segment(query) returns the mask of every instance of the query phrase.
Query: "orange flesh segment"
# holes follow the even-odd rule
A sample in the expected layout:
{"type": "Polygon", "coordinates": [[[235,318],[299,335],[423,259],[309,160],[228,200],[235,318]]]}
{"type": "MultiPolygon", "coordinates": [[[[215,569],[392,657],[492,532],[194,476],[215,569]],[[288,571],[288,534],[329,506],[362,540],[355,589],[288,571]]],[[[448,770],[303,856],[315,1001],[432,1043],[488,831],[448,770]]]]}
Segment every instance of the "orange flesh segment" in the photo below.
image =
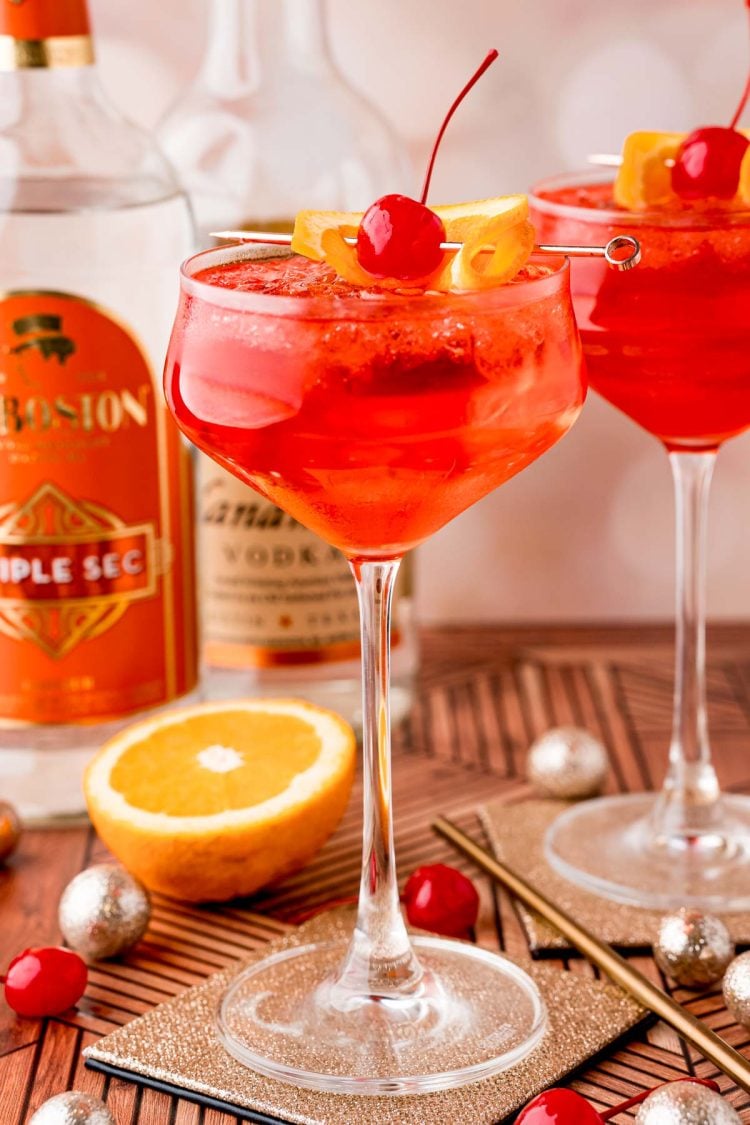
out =
{"type": "Polygon", "coordinates": [[[441,266],[430,275],[415,279],[375,278],[360,266],[354,246],[346,243],[345,238],[355,236],[363,213],[349,212],[301,211],[296,218],[291,249],[314,260],[325,261],[347,282],[364,288],[375,287],[388,290],[417,290],[450,291],[489,288],[510,280],[527,261],[534,244],[534,232],[528,220],[528,200],[523,194],[430,208],[443,220],[447,241],[463,242],[463,248],[454,254],[447,253],[441,266]]]}
{"type": "Polygon", "coordinates": [[[145,811],[180,817],[211,815],[258,804],[284,791],[294,777],[311,766],[321,752],[320,738],[310,724],[290,715],[225,711],[220,716],[213,714],[190,718],[187,723],[167,725],[151,733],[147,740],[134,743],[124,751],[113,767],[110,784],[125,797],[129,804],[145,811]],[[199,754],[217,747],[236,752],[243,762],[223,772],[201,765],[199,754]]]}

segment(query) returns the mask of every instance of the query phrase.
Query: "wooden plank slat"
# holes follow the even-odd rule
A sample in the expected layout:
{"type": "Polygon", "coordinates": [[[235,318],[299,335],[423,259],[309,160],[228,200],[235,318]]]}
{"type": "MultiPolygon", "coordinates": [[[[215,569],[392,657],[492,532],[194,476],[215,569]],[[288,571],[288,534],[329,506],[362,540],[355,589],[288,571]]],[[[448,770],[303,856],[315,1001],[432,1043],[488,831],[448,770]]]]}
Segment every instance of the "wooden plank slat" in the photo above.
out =
{"type": "MultiPolygon", "coordinates": [[[[671,628],[532,627],[507,629],[468,627],[425,631],[418,693],[410,718],[394,736],[394,780],[399,871],[402,880],[419,864],[448,861],[476,879],[481,902],[476,938],[484,946],[524,957],[528,949],[511,900],[426,828],[437,810],[451,815],[468,833],[483,836],[474,809],[488,798],[522,799],[530,791],[524,777],[529,742],[552,725],[584,725],[607,744],[614,762],[609,790],[634,790],[659,780],[665,760],[671,717],[673,637],[671,628]]],[[[104,1097],[121,1125],[233,1125],[236,1118],[84,1069],[80,1047],[284,932],[295,915],[355,892],[359,879],[361,819],[360,783],[337,834],[304,871],[248,900],[214,908],[182,904],[155,896],[153,919],[145,940],[124,959],[92,967],[89,990],[77,1010],[50,1021],[20,1021],[0,1009],[0,1125],[25,1125],[35,1105],[68,1086],[104,1097]]],[[[57,903],[68,880],[86,864],[107,858],[106,850],[87,829],[25,833],[18,855],[0,874],[0,965],[27,944],[58,942],[57,903]]],[[[712,738],[721,773],[734,790],[750,789],[746,747],[750,732],[750,627],[726,624],[709,632],[709,708],[712,738]]],[[[714,1068],[684,1046],[671,1030],[657,1023],[640,1037],[588,1068],[572,1085],[600,1108],[609,1107],[651,1086],[688,1073],[717,1078],[714,1068]]],[[[677,989],[673,995],[749,1056],[750,1033],[732,1023],[717,990],[700,996],[677,989]]],[[[721,1088],[750,1125],[750,1098],[719,1075],[721,1088]]],[[[562,958],[560,968],[588,978],[596,972],[585,960],[562,958]]],[[[636,962],[653,979],[665,983],[649,957],[636,962]]],[[[629,1113],[617,1119],[619,1125],[634,1118],[629,1113]]]]}

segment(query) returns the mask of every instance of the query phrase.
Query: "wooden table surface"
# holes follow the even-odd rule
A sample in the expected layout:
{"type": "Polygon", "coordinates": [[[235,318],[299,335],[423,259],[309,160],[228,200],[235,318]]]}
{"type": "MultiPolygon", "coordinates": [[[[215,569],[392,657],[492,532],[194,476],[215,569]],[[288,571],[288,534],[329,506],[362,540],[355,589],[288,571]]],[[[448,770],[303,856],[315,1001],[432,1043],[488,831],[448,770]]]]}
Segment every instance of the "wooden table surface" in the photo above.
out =
{"type": "MultiPolygon", "coordinates": [[[[487,947],[522,953],[526,945],[511,903],[429,831],[430,817],[444,811],[469,831],[482,836],[473,809],[490,797],[524,798],[524,760],[529,741],[553,725],[583,725],[606,742],[612,757],[611,790],[636,790],[659,784],[665,767],[671,709],[671,631],[659,628],[501,629],[469,627],[424,632],[421,675],[412,714],[396,735],[394,751],[397,845],[402,879],[420,863],[442,860],[457,865],[475,878],[483,898],[477,939],[487,947]]],[[[74,1013],[50,1020],[18,1020],[0,1001],[0,1125],[23,1125],[44,1100],[70,1087],[104,1097],[119,1125],[229,1125],[235,1118],[84,1070],[80,1050],[101,1036],[280,933],[302,911],[355,891],[358,881],[361,812],[357,793],[339,831],[309,868],[269,893],[223,908],[193,908],[158,898],[147,937],[126,959],[93,966],[87,992],[74,1013]]],[[[25,832],[19,851],[0,875],[0,967],[25,946],[58,942],[57,909],[61,892],[76,872],[107,855],[90,828],[25,832]]],[[[750,627],[720,626],[709,634],[709,691],[712,740],[723,783],[729,790],[750,790],[750,627]]],[[[572,1084],[602,1109],[660,1082],[690,1073],[717,1079],[745,1122],[750,1123],[750,1099],[689,1050],[669,1028],[659,1024],[581,1075],[572,1084]]],[[[750,1035],[731,1021],[716,991],[698,996],[679,990],[675,995],[734,1045],[750,1054],[750,1035]]],[[[562,958],[563,969],[586,975],[593,971],[583,960],[562,958]]],[[[649,957],[637,957],[636,964],[662,985],[667,986],[649,957]]]]}

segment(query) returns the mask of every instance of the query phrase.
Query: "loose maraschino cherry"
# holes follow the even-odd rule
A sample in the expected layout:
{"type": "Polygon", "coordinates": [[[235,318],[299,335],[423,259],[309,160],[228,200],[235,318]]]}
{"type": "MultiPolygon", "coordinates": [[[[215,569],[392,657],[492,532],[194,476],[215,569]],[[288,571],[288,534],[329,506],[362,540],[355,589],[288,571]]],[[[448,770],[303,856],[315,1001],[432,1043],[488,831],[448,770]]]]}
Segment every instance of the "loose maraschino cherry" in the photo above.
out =
{"type": "Polygon", "coordinates": [[[561,1088],[553,1088],[544,1092],[530,1102],[516,1119],[516,1125],[602,1125],[604,1119],[585,1098],[574,1091],[561,1088]]]}
{"type": "Polygon", "coordinates": [[[387,277],[408,281],[428,275],[439,267],[443,258],[441,244],[445,239],[445,229],[441,219],[425,205],[437,152],[448,123],[468,92],[498,56],[498,51],[493,49],[461,91],[446,114],[434,144],[424,183],[420,201],[400,194],[388,194],[375,201],[364,214],[358,230],[356,252],[360,266],[374,277],[382,278],[387,277]]]}
{"type": "Polygon", "coordinates": [[[686,201],[710,198],[726,200],[732,199],[738,191],[741,164],[750,145],[750,141],[736,128],[750,96],[750,74],[738,107],[728,127],[713,126],[698,128],[687,136],[678,150],[672,170],[672,188],[679,197],[686,201]]]}
{"type": "Polygon", "coordinates": [[[421,867],[415,870],[406,882],[402,898],[409,923],[414,926],[452,937],[465,937],[476,923],[479,909],[479,895],[471,880],[454,868],[444,864],[435,864],[421,867]]]}
{"type": "Polygon", "coordinates": [[[72,951],[61,947],[40,947],[27,949],[15,957],[8,968],[4,986],[6,1002],[19,1016],[40,1017],[56,1015],[75,1005],[82,995],[87,985],[87,967],[79,955],[72,951]]]}
{"type": "MultiPolygon", "coordinates": [[[[569,1089],[553,1087],[534,1098],[526,1106],[516,1120],[515,1125],[603,1125],[624,1111],[642,1103],[654,1090],[646,1090],[625,1102],[600,1113],[581,1095],[569,1089]]],[[[690,1082],[706,1086],[718,1093],[720,1087],[713,1081],[689,1077],[678,1081],[690,1082]]]]}

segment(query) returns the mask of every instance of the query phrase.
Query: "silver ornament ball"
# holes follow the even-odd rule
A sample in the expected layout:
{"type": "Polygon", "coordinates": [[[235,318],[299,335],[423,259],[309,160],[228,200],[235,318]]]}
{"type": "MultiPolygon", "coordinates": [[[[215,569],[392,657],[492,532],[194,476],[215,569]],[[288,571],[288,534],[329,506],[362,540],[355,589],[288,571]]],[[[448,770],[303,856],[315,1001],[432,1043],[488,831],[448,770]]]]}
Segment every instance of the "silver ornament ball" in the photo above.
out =
{"type": "Polygon", "coordinates": [[[147,927],[151,911],[149,895],[138,881],[121,867],[115,864],[99,864],[84,870],[69,883],[62,895],[59,906],[59,923],[63,936],[70,946],[85,957],[96,960],[114,957],[130,948],[141,938],[147,927]]]}
{"type": "Polygon", "coordinates": [[[735,947],[725,924],[721,919],[694,909],[683,908],[676,912],[666,915],[660,922],[653,949],[655,960],[662,971],[681,986],[693,989],[706,989],[722,978],[734,955],[735,947]]]}
{"type": "Polygon", "coordinates": [[[608,771],[608,757],[604,746],[585,730],[573,727],[553,728],[533,742],[529,750],[527,760],[527,778],[536,792],[542,796],[563,799],[573,799],[591,797],[600,792],[608,771]]]}
{"type": "Polygon", "coordinates": [[[741,1125],[740,1117],[730,1104],[708,1087],[688,1082],[673,1082],[658,1088],[649,1095],[639,1108],[635,1125],[741,1125]]]}
{"type": "Polygon", "coordinates": [[[41,1105],[29,1120],[28,1125],[117,1125],[114,1117],[104,1104],[99,1100],[86,1093],[71,1091],[56,1095],[41,1105]]]}
{"type": "Polygon", "coordinates": [[[735,1021],[746,1028],[750,1028],[750,952],[745,952],[734,959],[729,966],[724,977],[723,986],[723,995],[726,1006],[735,1021]]]}

